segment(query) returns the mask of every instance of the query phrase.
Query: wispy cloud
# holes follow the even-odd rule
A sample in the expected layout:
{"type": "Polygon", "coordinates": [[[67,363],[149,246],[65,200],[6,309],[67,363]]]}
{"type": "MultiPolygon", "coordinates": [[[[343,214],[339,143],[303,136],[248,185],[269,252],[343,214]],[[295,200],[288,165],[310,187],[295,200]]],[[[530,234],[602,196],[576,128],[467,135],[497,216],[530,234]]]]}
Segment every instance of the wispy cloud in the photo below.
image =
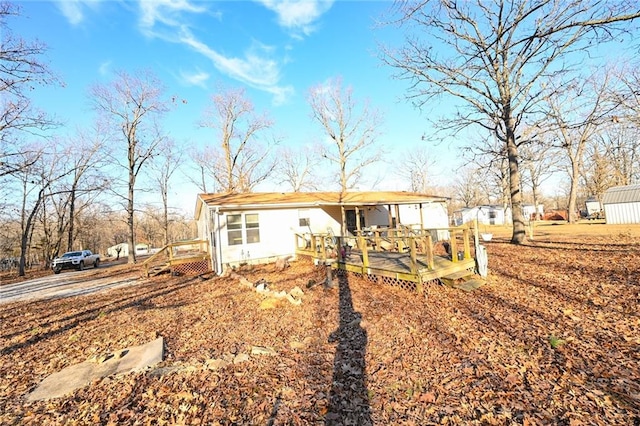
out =
{"type": "Polygon", "coordinates": [[[55,4],[71,25],[78,25],[84,21],[85,17],[85,9],[88,7],[93,9],[97,7],[101,0],[57,0],[55,4]]]}
{"type": "Polygon", "coordinates": [[[334,0],[255,0],[277,14],[279,25],[289,30],[296,32],[301,32],[307,35],[311,34],[315,29],[315,22],[332,7],[334,0]]]}
{"type": "Polygon", "coordinates": [[[100,75],[103,76],[108,75],[110,72],[110,70],[112,62],[111,60],[108,60],[101,63],[98,70],[100,75]]]}
{"type": "MultiPolygon", "coordinates": [[[[273,57],[273,48],[255,41],[242,55],[231,56],[225,55],[200,39],[191,30],[187,14],[192,13],[212,13],[202,6],[197,6],[186,0],[144,0],[140,2],[141,15],[139,22],[141,31],[148,37],[159,38],[170,42],[183,44],[212,61],[214,67],[224,75],[255,88],[272,94],[275,104],[283,103],[293,92],[293,88],[288,86],[283,87],[279,84],[281,63],[273,57]]],[[[196,78],[194,84],[203,85],[205,80],[197,80],[205,76],[191,75],[196,78]]],[[[182,75],[183,79],[188,82],[187,75],[182,75]]],[[[217,14],[212,15],[219,18],[217,14]]]]}
{"type": "Polygon", "coordinates": [[[193,13],[198,14],[206,11],[205,7],[195,5],[188,0],[140,0],[140,27],[143,33],[148,36],[166,38],[162,33],[162,27],[168,27],[173,28],[181,26],[184,19],[183,13],[193,13]]]}
{"type": "Polygon", "coordinates": [[[206,83],[210,77],[209,73],[207,73],[199,69],[194,70],[196,71],[188,71],[180,70],[180,77],[185,85],[192,86],[199,86],[206,89],[206,83]]]}

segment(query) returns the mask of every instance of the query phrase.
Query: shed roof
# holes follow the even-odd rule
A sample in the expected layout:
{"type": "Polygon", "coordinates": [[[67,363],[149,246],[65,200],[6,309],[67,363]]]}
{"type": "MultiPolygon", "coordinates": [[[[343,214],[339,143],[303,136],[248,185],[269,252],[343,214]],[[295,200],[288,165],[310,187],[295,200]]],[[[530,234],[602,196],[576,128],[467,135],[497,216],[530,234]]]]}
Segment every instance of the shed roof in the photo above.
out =
{"type": "Polygon", "coordinates": [[[299,208],[325,206],[369,206],[393,204],[417,204],[447,201],[447,197],[400,191],[375,191],[371,192],[314,192],[280,193],[273,192],[267,193],[246,193],[240,194],[230,193],[198,194],[195,214],[197,219],[203,204],[213,207],[219,207],[225,210],[237,209],[276,208],[288,207],[293,208],[299,208]]]}
{"type": "Polygon", "coordinates": [[[603,196],[603,204],[614,204],[627,203],[640,202],[640,185],[629,185],[625,186],[618,186],[610,188],[606,190],[603,196]]]}

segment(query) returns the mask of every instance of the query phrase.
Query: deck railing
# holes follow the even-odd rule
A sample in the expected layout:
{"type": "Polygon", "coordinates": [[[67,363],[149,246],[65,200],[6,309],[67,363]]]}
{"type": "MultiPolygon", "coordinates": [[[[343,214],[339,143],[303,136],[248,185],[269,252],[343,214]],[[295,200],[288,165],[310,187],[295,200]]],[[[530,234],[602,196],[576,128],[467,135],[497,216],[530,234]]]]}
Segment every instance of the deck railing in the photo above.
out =
{"type": "Polygon", "coordinates": [[[411,272],[415,274],[418,268],[417,256],[421,255],[425,256],[428,268],[435,269],[435,262],[434,241],[441,241],[448,244],[452,262],[456,263],[461,260],[467,260],[472,258],[471,249],[471,241],[472,229],[465,225],[458,227],[418,229],[405,226],[394,228],[379,228],[362,231],[356,231],[354,236],[334,236],[328,233],[310,233],[296,234],[296,253],[305,254],[322,260],[333,259],[344,261],[351,250],[361,251],[362,261],[365,268],[369,266],[368,254],[379,252],[393,252],[408,253],[410,257],[411,272]],[[438,239],[437,235],[449,235],[446,239],[438,239]]]}
{"type": "Polygon", "coordinates": [[[145,274],[148,278],[150,270],[165,265],[168,267],[184,264],[191,262],[196,262],[209,259],[209,244],[207,240],[191,240],[171,243],[166,245],[157,252],[148,258],[142,265],[145,274]]]}

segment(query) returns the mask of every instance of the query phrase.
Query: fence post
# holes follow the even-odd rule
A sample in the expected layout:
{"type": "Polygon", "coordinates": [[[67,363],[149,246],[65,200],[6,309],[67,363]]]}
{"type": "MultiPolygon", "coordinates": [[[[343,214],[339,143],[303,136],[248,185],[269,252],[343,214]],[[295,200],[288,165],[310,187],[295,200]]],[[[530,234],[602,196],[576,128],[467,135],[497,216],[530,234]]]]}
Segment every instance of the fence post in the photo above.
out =
{"type": "Polygon", "coordinates": [[[463,231],[464,252],[464,259],[467,260],[471,258],[470,243],[470,229],[466,227],[463,231]]]}
{"type": "Polygon", "coordinates": [[[434,262],[433,243],[431,234],[427,234],[425,238],[426,238],[426,247],[427,263],[430,270],[434,270],[435,268],[434,262]]]}

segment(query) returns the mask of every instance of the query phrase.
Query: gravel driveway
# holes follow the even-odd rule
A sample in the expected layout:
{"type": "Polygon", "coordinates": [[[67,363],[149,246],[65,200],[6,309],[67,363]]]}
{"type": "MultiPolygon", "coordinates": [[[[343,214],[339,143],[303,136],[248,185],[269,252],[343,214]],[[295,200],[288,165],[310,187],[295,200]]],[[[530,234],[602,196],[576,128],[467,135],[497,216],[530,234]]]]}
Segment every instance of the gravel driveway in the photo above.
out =
{"type": "Polygon", "coordinates": [[[98,268],[81,271],[64,271],[60,274],[47,276],[27,281],[0,286],[0,304],[21,301],[28,301],[67,297],[92,293],[135,284],[140,278],[139,272],[121,271],[105,276],[101,273],[103,269],[111,267],[111,265],[102,265],[98,268]]]}

